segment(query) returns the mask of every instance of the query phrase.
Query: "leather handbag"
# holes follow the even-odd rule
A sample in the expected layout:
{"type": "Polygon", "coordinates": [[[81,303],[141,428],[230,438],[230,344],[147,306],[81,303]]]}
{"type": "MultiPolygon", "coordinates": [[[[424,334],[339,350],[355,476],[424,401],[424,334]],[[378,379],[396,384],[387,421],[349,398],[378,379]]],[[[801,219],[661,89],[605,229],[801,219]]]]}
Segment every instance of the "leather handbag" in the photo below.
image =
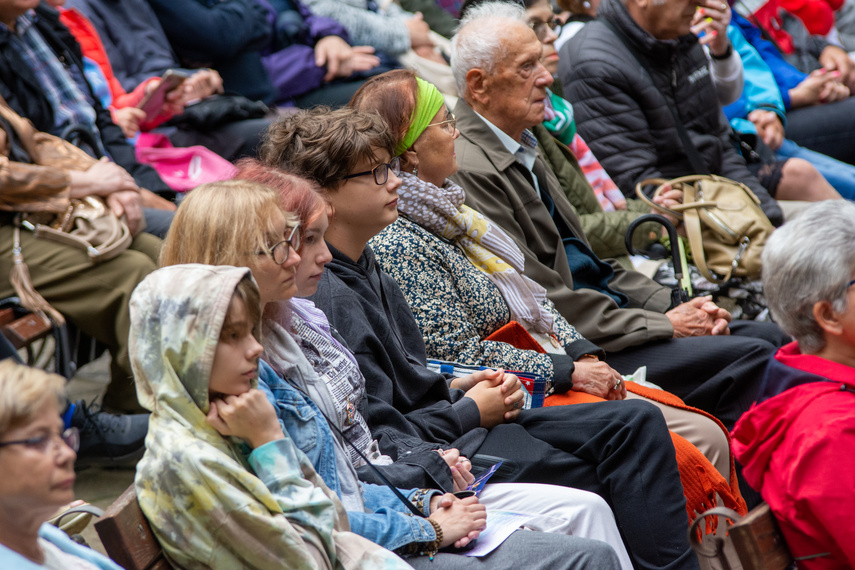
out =
{"type": "Polygon", "coordinates": [[[86,171],[98,161],[79,148],[60,138],[37,130],[30,121],[20,116],[0,96],[0,178],[9,189],[0,204],[0,210],[16,212],[13,239],[13,266],[9,278],[23,306],[40,316],[60,325],[64,323],[64,317],[34,289],[22,252],[20,235],[21,227],[33,231],[36,237],[53,240],[84,251],[92,263],[108,260],[120,254],[130,246],[133,237],[125,221],[117,217],[101,197],[70,198],[70,179],[67,171],[86,171]]]}
{"type": "Polygon", "coordinates": [[[643,180],[636,185],[636,195],[654,209],[683,221],[694,263],[706,279],[715,283],[723,283],[734,277],[754,279],[760,278],[762,269],[761,257],[763,248],[774,227],[760,207],[760,201],[746,185],[717,175],[704,174],[680,177],[670,180],[655,178],[643,180]],[[669,209],[656,203],[644,193],[643,187],[655,184],[654,198],[670,188],[683,191],[683,203],[669,209]]]}
{"type": "Polygon", "coordinates": [[[103,199],[97,196],[89,196],[79,199],[72,199],[64,212],[45,223],[32,223],[42,216],[27,216],[20,222],[24,227],[33,231],[36,237],[53,240],[86,252],[90,261],[94,263],[109,260],[120,254],[130,246],[133,237],[126,223],[115,215],[103,199]]]}
{"type": "MultiPolygon", "coordinates": [[[[131,244],[133,237],[126,223],[115,215],[102,197],[68,198],[68,193],[56,192],[66,199],[52,203],[52,208],[34,212],[25,206],[7,208],[13,211],[30,212],[22,217],[21,225],[35,233],[36,237],[54,240],[85,251],[93,263],[110,259],[127,249],[131,244]]],[[[86,171],[98,161],[79,148],[56,136],[36,130],[30,121],[20,116],[0,97],[0,115],[14,132],[6,134],[10,147],[18,143],[33,165],[68,171],[86,171]]]]}
{"type": "Polygon", "coordinates": [[[262,118],[270,112],[270,108],[261,101],[254,101],[240,95],[232,94],[222,94],[211,96],[184,108],[183,112],[169,120],[167,124],[186,130],[209,131],[226,124],[239,121],[262,118]]]}

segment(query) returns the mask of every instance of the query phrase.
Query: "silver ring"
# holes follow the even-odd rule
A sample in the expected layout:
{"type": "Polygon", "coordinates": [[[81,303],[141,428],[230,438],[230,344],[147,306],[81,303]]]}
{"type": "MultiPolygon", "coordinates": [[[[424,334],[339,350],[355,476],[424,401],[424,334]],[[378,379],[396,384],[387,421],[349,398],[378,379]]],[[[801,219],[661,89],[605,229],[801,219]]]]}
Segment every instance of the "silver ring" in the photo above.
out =
{"type": "Polygon", "coordinates": [[[728,6],[726,3],[722,3],[721,6],[721,11],[724,12],[727,10],[728,6]]]}
{"type": "Polygon", "coordinates": [[[613,390],[617,390],[620,388],[622,381],[622,379],[618,379],[613,388],[613,390]]]}

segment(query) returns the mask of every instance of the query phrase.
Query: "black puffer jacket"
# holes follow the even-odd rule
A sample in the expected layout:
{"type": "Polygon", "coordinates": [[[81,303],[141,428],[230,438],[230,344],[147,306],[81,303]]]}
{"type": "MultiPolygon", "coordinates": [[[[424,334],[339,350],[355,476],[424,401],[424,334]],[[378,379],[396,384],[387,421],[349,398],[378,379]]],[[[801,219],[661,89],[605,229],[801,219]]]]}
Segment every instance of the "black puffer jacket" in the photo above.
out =
{"type": "Polygon", "coordinates": [[[694,143],[711,172],[745,183],[757,194],[767,215],[775,226],[783,224],[783,216],[777,204],[749,171],[729,140],[729,128],[716,97],[707,59],[695,36],[685,36],[675,40],[657,40],[637,25],[619,0],[603,0],[599,8],[599,16],[621,32],[648,61],[649,75],[640,68],[634,57],[612,30],[603,21],[592,21],[562,48],[559,73],[566,98],[573,103],[578,130],[607,171],[626,196],[634,197],[635,184],[642,179],[653,177],[671,178],[695,173],[685,152],[668,105],[675,106],[694,143]]]}

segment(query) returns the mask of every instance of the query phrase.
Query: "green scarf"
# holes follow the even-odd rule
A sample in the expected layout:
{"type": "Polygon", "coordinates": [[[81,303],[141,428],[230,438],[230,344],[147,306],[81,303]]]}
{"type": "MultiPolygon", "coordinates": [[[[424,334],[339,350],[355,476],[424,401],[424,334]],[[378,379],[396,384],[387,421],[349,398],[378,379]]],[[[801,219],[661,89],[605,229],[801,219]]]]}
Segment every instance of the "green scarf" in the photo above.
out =
{"type": "Polygon", "coordinates": [[[396,147],[395,152],[396,156],[400,155],[412,146],[416,140],[428,126],[433,118],[444,103],[444,98],[433,84],[425,81],[420,78],[416,78],[418,86],[418,92],[416,95],[415,107],[410,122],[410,126],[406,134],[396,147]]]}

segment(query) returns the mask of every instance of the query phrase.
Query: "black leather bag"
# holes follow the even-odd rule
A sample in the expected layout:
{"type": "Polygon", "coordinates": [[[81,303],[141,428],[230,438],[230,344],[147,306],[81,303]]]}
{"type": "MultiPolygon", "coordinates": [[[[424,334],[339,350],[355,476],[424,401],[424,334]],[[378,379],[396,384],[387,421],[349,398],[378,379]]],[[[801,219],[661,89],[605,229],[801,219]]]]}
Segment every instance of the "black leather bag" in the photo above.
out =
{"type": "Polygon", "coordinates": [[[183,113],[171,119],[168,124],[185,130],[208,131],[229,123],[245,120],[263,118],[271,109],[261,101],[253,101],[241,95],[222,94],[206,98],[185,108],[183,113]]]}

